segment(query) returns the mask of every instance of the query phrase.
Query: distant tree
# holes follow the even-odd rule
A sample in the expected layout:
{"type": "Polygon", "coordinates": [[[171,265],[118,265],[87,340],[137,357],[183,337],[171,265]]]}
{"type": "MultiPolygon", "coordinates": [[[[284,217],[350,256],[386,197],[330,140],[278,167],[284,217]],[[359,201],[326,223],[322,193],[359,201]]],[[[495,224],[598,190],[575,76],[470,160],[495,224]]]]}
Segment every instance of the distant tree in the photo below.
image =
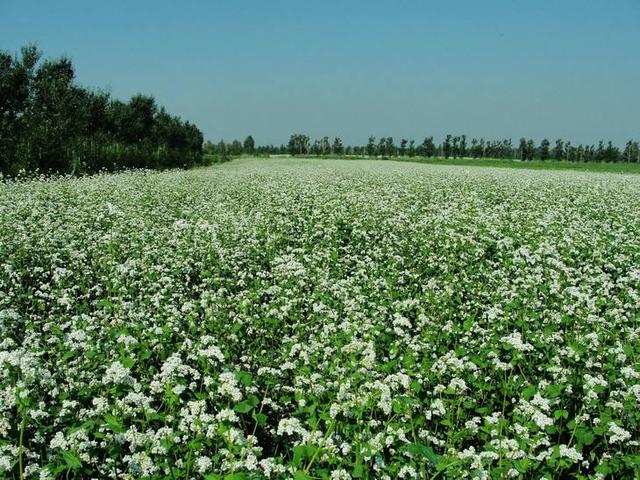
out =
{"type": "Polygon", "coordinates": [[[624,161],[631,163],[635,163],[640,161],[640,147],[638,143],[631,140],[629,140],[626,145],[623,154],[624,161]]]}
{"type": "Polygon", "coordinates": [[[467,139],[466,135],[462,134],[460,138],[459,151],[459,156],[464,157],[468,156],[467,155],[467,139]]]}
{"type": "Polygon", "coordinates": [[[570,141],[566,141],[564,146],[564,150],[562,159],[568,161],[573,161],[574,159],[575,148],[572,145],[570,141]]]}
{"type": "Polygon", "coordinates": [[[522,137],[519,144],[518,153],[520,160],[526,160],[527,158],[527,143],[526,139],[522,137]]]}
{"type": "Polygon", "coordinates": [[[233,140],[233,141],[229,147],[229,153],[233,156],[238,156],[242,154],[242,145],[240,141],[236,139],[237,140],[233,140]]]}
{"type": "Polygon", "coordinates": [[[304,155],[309,153],[310,147],[310,140],[307,135],[299,134],[292,134],[289,140],[286,150],[289,154],[294,155],[304,155]]]}
{"type": "Polygon", "coordinates": [[[392,137],[387,137],[385,141],[385,146],[386,154],[389,156],[396,156],[397,152],[396,153],[396,148],[394,144],[393,139],[392,137]]]}
{"type": "Polygon", "coordinates": [[[456,158],[460,156],[460,152],[459,145],[460,137],[458,136],[454,136],[452,142],[451,148],[451,152],[453,157],[456,158]]]}
{"type": "Polygon", "coordinates": [[[424,156],[430,158],[436,155],[436,147],[433,141],[433,137],[430,136],[425,138],[422,144],[422,148],[424,152],[424,156]]]}
{"type": "Polygon", "coordinates": [[[216,145],[211,142],[211,140],[207,140],[204,145],[203,148],[204,153],[209,154],[215,154],[216,150],[216,145]]]}
{"type": "Polygon", "coordinates": [[[557,139],[555,143],[555,146],[553,150],[553,158],[557,160],[562,160],[564,156],[564,144],[563,140],[559,139],[557,139]]]}
{"type": "Polygon", "coordinates": [[[322,151],[321,139],[316,139],[310,148],[310,152],[308,152],[312,155],[317,155],[315,156],[321,155],[322,151]]]}
{"type": "Polygon", "coordinates": [[[473,158],[478,158],[482,157],[482,146],[479,139],[473,138],[471,141],[470,153],[473,158]]]}
{"type": "Polygon", "coordinates": [[[415,140],[411,139],[409,143],[408,152],[408,156],[410,157],[414,157],[416,154],[415,140]]]}
{"type": "Polygon", "coordinates": [[[448,134],[447,134],[444,141],[442,145],[442,153],[445,158],[449,158],[452,154],[452,135],[448,134]]]}
{"type": "Polygon", "coordinates": [[[370,136],[366,147],[366,155],[371,157],[376,155],[376,139],[374,136],[370,136]]]}
{"type": "Polygon", "coordinates": [[[377,148],[377,154],[383,157],[386,157],[387,155],[386,138],[382,136],[379,140],[377,148]]]}
{"type": "Polygon", "coordinates": [[[535,144],[533,140],[527,140],[524,138],[520,138],[520,144],[518,150],[518,155],[521,160],[533,160],[535,155],[536,149],[535,144]]]}
{"type": "Polygon", "coordinates": [[[224,140],[221,139],[216,148],[218,159],[218,161],[223,162],[224,162],[229,160],[229,154],[227,146],[224,141],[224,140]]]}
{"type": "Polygon", "coordinates": [[[619,159],[620,155],[620,151],[616,145],[615,147],[611,141],[608,141],[607,144],[605,151],[605,160],[608,162],[617,162],[619,159]]]}
{"type": "Polygon", "coordinates": [[[539,156],[540,160],[548,160],[550,156],[550,144],[549,140],[545,138],[541,142],[539,148],[539,156]]]}
{"type": "Polygon", "coordinates": [[[534,158],[535,151],[536,149],[534,141],[531,139],[527,141],[527,160],[533,160],[534,158]]]}
{"type": "Polygon", "coordinates": [[[325,136],[321,139],[320,143],[321,155],[327,155],[331,153],[331,145],[327,136],[325,136]]]}
{"type": "Polygon", "coordinates": [[[399,150],[399,155],[402,157],[406,156],[408,140],[404,138],[402,139],[401,140],[399,150]]]}
{"type": "Polygon", "coordinates": [[[343,155],[344,153],[344,148],[341,140],[339,137],[335,137],[332,147],[332,153],[335,155],[343,155]]]}
{"type": "Polygon", "coordinates": [[[293,133],[290,137],[287,147],[288,154],[295,155],[299,154],[298,149],[298,138],[297,140],[298,135],[293,133]]]}
{"type": "Polygon", "coordinates": [[[252,136],[250,135],[245,138],[245,139],[243,143],[243,153],[251,155],[252,154],[254,154],[255,150],[255,142],[252,136]]]}
{"type": "Polygon", "coordinates": [[[606,157],[604,143],[604,141],[600,140],[597,147],[595,151],[595,159],[600,162],[601,162],[605,161],[606,157]]]}

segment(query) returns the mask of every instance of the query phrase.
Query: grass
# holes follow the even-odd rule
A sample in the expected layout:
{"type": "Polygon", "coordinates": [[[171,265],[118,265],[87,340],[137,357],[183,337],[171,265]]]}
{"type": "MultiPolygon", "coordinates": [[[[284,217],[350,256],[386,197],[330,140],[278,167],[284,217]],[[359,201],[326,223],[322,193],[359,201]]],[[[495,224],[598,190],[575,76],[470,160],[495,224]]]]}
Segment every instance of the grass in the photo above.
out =
{"type": "Polygon", "coordinates": [[[452,158],[434,157],[430,158],[422,157],[407,157],[379,158],[372,159],[367,157],[351,156],[346,157],[334,156],[325,156],[323,157],[302,157],[305,158],[326,158],[356,160],[368,160],[391,161],[420,163],[434,165],[450,165],[480,167],[488,167],[521,169],[542,170],[568,170],[597,172],[620,173],[627,173],[640,174],[640,164],[621,162],[616,163],[594,162],[574,162],[551,160],[543,161],[539,160],[525,161],[514,159],[466,158],[452,158]]]}

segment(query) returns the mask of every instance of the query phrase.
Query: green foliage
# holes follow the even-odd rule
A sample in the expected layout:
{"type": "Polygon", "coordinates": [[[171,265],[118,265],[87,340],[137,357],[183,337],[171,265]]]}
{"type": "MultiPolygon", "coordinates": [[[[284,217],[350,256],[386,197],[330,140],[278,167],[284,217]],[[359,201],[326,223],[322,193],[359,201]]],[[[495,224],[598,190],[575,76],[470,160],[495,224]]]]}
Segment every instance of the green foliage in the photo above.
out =
{"type": "Polygon", "coordinates": [[[169,168],[198,165],[202,159],[202,134],[194,125],[183,121],[158,107],[152,96],[136,95],[128,103],[110,99],[108,94],[85,89],[74,83],[75,73],[71,60],[65,58],[41,61],[41,55],[33,45],[22,49],[19,57],[0,51],[0,174],[15,175],[21,172],[71,173],[76,174],[127,168],[169,168]]]}

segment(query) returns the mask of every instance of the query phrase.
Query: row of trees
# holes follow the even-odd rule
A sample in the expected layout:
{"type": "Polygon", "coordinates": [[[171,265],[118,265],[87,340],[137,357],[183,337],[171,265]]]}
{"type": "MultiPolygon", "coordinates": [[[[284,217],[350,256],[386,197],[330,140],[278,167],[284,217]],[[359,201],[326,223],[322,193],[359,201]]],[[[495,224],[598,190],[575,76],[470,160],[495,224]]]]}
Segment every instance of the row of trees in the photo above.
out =
{"type": "Polygon", "coordinates": [[[412,139],[401,139],[397,145],[391,137],[369,137],[367,145],[345,146],[340,138],[336,137],[332,140],[326,136],[312,142],[309,136],[302,134],[291,134],[288,144],[278,146],[270,145],[256,146],[254,139],[250,136],[243,142],[236,140],[229,144],[208,142],[204,150],[211,153],[224,152],[228,155],[235,156],[243,154],[275,154],[333,156],[405,157],[490,158],[532,160],[546,160],[614,162],[633,162],[640,163],[640,147],[637,141],[628,141],[623,150],[608,142],[601,141],[594,145],[574,145],[569,141],[559,139],[552,145],[548,139],[543,139],[538,145],[531,139],[521,138],[518,145],[514,146],[511,139],[489,140],[482,138],[473,138],[469,141],[466,135],[446,135],[442,142],[437,144],[432,136],[426,137],[420,144],[412,139]]]}
{"type": "Polygon", "coordinates": [[[225,143],[225,141],[221,139],[218,143],[214,143],[209,140],[205,143],[203,150],[206,155],[214,157],[214,161],[218,162],[222,162],[226,161],[232,157],[239,156],[243,154],[252,155],[258,153],[255,146],[255,142],[252,136],[250,135],[245,138],[244,142],[240,142],[238,139],[234,140],[230,143],[225,143]]]}
{"type": "Polygon", "coordinates": [[[69,59],[44,60],[35,46],[26,46],[16,56],[0,51],[0,173],[14,175],[22,170],[67,173],[84,173],[125,168],[163,168],[195,165],[202,162],[202,134],[196,126],[166,112],[163,107],[159,107],[152,96],[136,95],[127,102],[113,99],[107,93],[91,91],[76,84],[74,68],[69,59]]]}

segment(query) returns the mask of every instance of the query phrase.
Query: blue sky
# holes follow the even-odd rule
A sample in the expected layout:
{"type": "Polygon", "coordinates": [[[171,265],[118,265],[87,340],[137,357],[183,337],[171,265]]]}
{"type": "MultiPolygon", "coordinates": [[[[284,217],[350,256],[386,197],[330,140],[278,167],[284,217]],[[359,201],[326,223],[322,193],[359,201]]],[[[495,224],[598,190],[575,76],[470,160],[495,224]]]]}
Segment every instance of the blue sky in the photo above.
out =
{"type": "Polygon", "coordinates": [[[151,93],[172,112],[195,122],[211,140],[241,138],[251,133],[259,143],[285,143],[290,133],[299,132],[315,137],[340,135],[347,143],[365,143],[368,135],[422,138],[427,134],[439,138],[449,132],[488,137],[568,138],[576,143],[610,139],[621,145],[630,138],[640,139],[640,0],[487,1],[305,1],[275,0],[218,1],[112,0],[107,2],[0,0],[0,49],[14,51],[27,42],[36,42],[47,56],[67,55],[73,59],[80,84],[108,90],[116,97],[128,97],[136,93],[151,93]]]}

